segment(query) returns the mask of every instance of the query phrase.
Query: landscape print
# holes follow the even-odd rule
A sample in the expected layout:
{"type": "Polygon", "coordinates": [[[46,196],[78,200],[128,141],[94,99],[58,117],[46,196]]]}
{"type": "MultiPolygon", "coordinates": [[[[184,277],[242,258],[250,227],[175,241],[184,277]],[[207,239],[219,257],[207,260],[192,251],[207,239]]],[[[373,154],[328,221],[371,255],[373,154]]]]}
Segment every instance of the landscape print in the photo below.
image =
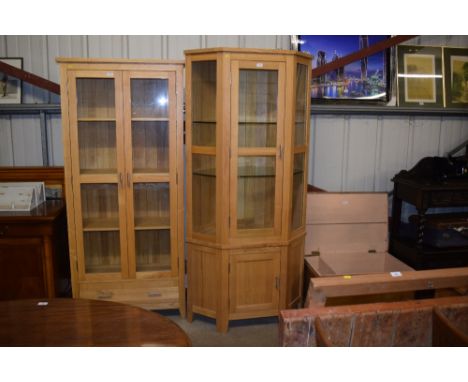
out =
{"type": "Polygon", "coordinates": [[[452,103],[468,103],[468,56],[452,56],[450,64],[451,68],[451,99],[452,103]]]}
{"type": "MultiPolygon", "coordinates": [[[[372,55],[321,76],[312,80],[311,95],[313,99],[346,99],[369,100],[387,100],[387,59],[385,51],[372,55]]],[[[322,35],[318,36],[306,35],[300,35],[300,50],[313,55],[312,68],[319,67],[384,40],[389,36],[371,35],[322,35]]]]}

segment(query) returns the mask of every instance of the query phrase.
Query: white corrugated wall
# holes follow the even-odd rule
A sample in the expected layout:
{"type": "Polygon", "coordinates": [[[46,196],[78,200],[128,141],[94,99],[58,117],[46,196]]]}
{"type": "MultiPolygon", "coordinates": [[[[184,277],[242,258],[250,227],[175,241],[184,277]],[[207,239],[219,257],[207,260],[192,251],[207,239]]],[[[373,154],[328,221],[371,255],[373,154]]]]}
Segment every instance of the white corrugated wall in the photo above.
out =
{"type": "MultiPolygon", "coordinates": [[[[388,191],[392,189],[391,178],[402,169],[409,169],[423,156],[442,155],[468,138],[468,119],[463,117],[379,116],[315,115],[311,117],[311,150],[309,172],[309,183],[331,191],[388,191]]],[[[50,79],[55,82],[59,82],[58,67],[55,61],[56,56],[183,59],[183,50],[188,49],[222,46],[290,49],[290,37],[273,35],[265,36],[243,36],[239,35],[213,36],[194,35],[190,36],[0,36],[0,57],[23,57],[25,70],[50,79]]],[[[39,116],[0,116],[0,165],[43,165],[39,116]]],[[[47,127],[49,159],[51,165],[63,165],[63,150],[61,138],[60,116],[50,115],[47,119],[47,127]]],[[[421,36],[407,43],[412,44],[468,47],[468,36],[421,36]]],[[[23,88],[23,103],[59,103],[59,97],[24,83],[23,88]]]]}

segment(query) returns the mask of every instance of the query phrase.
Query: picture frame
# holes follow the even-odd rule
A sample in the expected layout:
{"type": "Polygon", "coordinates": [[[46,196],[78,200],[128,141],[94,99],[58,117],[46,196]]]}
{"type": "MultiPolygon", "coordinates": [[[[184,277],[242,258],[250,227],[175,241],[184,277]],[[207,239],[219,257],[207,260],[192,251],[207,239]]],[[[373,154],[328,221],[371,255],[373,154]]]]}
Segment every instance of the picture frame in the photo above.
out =
{"type": "Polygon", "coordinates": [[[398,100],[398,106],[405,107],[416,107],[431,108],[444,106],[443,82],[442,59],[442,47],[437,47],[401,45],[397,47],[397,78],[398,100]]]}
{"type": "MultiPolygon", "coordinates": [[[[363,104],[387,103],[390,98],[390,50],[386,49],[373,55],[356,61],[311,80],[311,98],[314,103],[334,103],[341,104],[346,103],[351,104],[356,103],[363,104]]],[[[385,35],[293,35],[291,39],[293,49],[311,54],[313,58],[312,63],[312,74],[316,68],[387,39],[391,36],[385,35]]]]}
{"type": "MultiPolygon", "coordinates": [[[[14,77],[8,75],[0,71],[0,104],[22,104],[22,81],[14,77]]],[[[0,61],[6,63],[19,69],[23,69],[23,58],[13,57],[0,57],[0,61]]]]}
{"type": "Polygon", "coordinates": [[[468,108],[468,48],[458,48],[444,47],[443,55],[444,65],[445,93],[445,106],[448,108],[468,108]]]}

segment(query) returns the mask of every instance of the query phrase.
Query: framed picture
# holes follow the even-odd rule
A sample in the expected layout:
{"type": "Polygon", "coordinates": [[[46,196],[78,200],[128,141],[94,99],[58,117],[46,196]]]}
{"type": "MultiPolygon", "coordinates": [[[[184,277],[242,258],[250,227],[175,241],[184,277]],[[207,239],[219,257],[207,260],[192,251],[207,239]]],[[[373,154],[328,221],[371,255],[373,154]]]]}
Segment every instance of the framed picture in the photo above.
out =
{"type": "MultiPolygon", "coordinates": [[[[0,104],[20,104],[22,99],[22,81],[14,77],[8,75],[0,71],[0,104]]],[[[0,62],[1,61],[17,68],[22,69],[23,65],[23,58],[0,58],[0,62]]]]}
{"type": "Polygon", "coordinates": [[[444,67],[445,89],[445,103],[446,107],[461,108],[468,108],[468,48],[444,48],[444,67]]]}
{"type": "Polygon", "coordinates": [[[406,107],[443,107],[443,84],[442,61],[442,47],[409,46],[401,45],[398,48],[398,105],[406,107]]]}
{"type": "MultiPolygon", "coordinates": [[[[355,102],[364,103],[387,102],[389,97],[389,67],[390,60],[388,51],[383,51],[354,62],[313,79],[311,86],[311,97],[314,103],[319,102],[355,102]]],[[[329,63],[389,38],[385,35],[299,35],[292,38],[294,49],[297,45],[297,50],[313,54],[312,70],[329,63]]]]}

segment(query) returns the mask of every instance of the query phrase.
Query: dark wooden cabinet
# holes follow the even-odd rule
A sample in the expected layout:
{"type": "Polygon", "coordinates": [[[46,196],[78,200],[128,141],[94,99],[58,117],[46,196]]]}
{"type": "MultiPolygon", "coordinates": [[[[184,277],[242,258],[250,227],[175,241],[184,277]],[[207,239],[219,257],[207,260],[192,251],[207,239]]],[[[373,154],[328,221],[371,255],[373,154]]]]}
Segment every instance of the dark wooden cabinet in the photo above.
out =
{"type": "Polygon", "coordinates": [[[468,266],[468,246],[458,246],[443,248],[439,248],[425,244],[424,238],[428,216],[426,212],[430,208],[461,207],[468,206],[468,179],[455,179],[438,182],[412,176],[410,172],[403,171],[393,179],[394,185],[392,212],[392,220],[390,242],[390,252],[395,256],[417,270],[427,269],[468,266]],[[415,240],[402,235],[401,226],[401,214],[403,201],[415,206],[418,215],[415,240]]]}
{"type": "Polygon", "coordinates": [[[61,200],[55,200],[45,202],[29,212],[0,212],[0,300],[67,296],[70,292],[70,273],[66,231],[65,203],[61,200]]]}

